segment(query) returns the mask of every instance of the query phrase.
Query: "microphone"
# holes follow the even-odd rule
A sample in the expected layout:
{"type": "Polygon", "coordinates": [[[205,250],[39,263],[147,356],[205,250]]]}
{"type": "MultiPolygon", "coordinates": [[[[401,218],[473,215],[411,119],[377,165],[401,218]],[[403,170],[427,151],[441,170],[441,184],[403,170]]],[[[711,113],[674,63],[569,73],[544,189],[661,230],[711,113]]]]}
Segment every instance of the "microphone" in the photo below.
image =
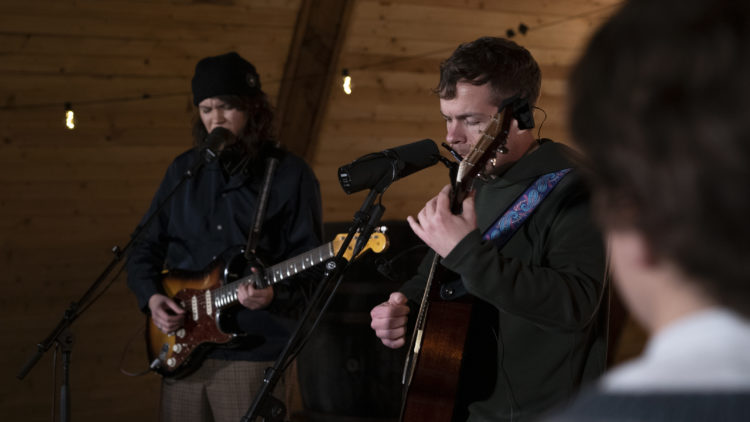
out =
{"type": "Polygon", "coordinates": [[[220,152],[224,147],[228,143],[236,137],[229,129],[220,126],[215,128],[208,134],[201,147],[201,154],[206,162],[209,163],[213,161],[218,157],[220,152]]]}
{"type": "Polygon", "coordinates": [[[338,175],[341,186],[348,195],[364,189],[374,189],[382,191],[394,181],[418,171],[436,164],[441,156],[436,145],[431,139],[423,139],[423,140],[375,153],[368,154],[357,159],[350,164],[338,168],[338,175]]]}

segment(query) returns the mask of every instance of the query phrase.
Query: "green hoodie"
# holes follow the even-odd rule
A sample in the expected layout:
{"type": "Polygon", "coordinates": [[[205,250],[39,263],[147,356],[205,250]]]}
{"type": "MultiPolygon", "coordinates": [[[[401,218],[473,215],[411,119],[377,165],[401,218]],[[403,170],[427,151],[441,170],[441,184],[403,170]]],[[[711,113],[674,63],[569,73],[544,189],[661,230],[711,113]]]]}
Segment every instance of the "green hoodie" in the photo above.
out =
{"type": "MultiPolygon", "coordinates": [[[[475,299],[472,327],[459,385],[460,400],[468,404],[470,421],[530,420],[571,396],[582,384],[595,378],[605,370],[606,350],[606,306],[602,305],[605,256],[602,237],[592,220],[588,192],[575,169],[565,176],[500,251],[491,241],[485,241],[481,234],[494,223],[527,187],[541,175],[574,166],[572,149],[545,139],[536,150],[523,157],[501,176],[478,185],[475,205],[479,229],[468,234],[440,263],[448,269],[460,275],[464,287],[475,299]],[[467,352],[478,348],[479,353],[467,352]]],[[[416,275],[400,289],[414,303],[419,303],[432,257],[430,252],[416,275]]]]}

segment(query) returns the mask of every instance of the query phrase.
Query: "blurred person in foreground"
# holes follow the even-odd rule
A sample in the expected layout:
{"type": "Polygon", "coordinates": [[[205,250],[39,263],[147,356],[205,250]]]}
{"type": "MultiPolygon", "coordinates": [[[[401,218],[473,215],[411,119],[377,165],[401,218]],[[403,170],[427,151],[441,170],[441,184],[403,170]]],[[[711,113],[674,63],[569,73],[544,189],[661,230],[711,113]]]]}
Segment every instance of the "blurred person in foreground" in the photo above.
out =
{"type": "Polygon", "coordinates": [[[730,0],[630,0],[596,33],[571,78],[573,136],[590,160],[597,216],[608,238],[616,286],[632,314],[651,334],[641,356],[612,370],[568,408],[548,418],[553,421],[750,421],[750,263],[750,83],[750,3],[730,0]]]}

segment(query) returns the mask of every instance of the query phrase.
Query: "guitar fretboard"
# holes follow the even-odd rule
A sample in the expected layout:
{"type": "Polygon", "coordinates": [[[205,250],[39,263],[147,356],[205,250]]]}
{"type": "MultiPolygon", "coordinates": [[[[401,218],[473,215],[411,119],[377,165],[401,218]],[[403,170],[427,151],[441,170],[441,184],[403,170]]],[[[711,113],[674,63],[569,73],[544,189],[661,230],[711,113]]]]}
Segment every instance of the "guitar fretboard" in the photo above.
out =
{"type": "Polygon", "coordinates": [[[253,274],[217,288],[211,291],[214,307],[218,309],[238,303],[237,288],[240,283],[251,283],[257,288],[265,288],[334,257],[333,243],[329,242],[303,254],[287,260],[266,269],[265,276],[261,279],[258,274],[253,274]]]}

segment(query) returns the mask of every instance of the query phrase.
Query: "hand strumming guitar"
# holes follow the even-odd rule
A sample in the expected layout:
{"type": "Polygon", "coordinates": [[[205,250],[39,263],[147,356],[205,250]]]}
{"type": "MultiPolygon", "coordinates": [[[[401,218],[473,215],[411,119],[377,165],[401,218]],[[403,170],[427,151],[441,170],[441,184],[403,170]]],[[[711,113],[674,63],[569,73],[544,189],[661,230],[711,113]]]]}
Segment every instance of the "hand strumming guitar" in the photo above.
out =
{"type": "Polygon", "coordinates": [[[476,217],[474,207],[474,191],[464,200],[461,214],[453,215],[450,209],[450,197],[451,185],[446,185],[437,196],[428,201],[424,207],[419,213],[416,219],[411,216],[407,216],[407,220],[415,234],[421,238],[428,246],[442,257],[448,255],[459,242],[469,233],[477,228],[476,217]]]}
{"type": "Polygon", "coordinates": [[[149,299],[148,304],[151,314],[152,321],[160,330],[166,334],[170,333],[183,326],[185,315],[185,311],[174,301],[170,298],[162,294],[153,294],[149,299]]]}
{"type": "Polygon", "coordinates": [[[385,346],[394,349],[400,348],[405,344],[406,326],[410,309],[407,305],[407,298],[401,292],[392,292],[388,301],[377,306],[371,310],[371,327],[375,332],[385,346]]]}
{"type": "MultiPolygon", "coordinates": [[[[462,213],[458,215],[451,214],[449,196],[451,187],[447,184],[437,196],[431,199],[419,213],[417,219],[410,216],[407,219],[413,231],[429,246],[441,256],[445,256],[469,233],[477,227],[476,220],[473,195],[466,198],[463,203],[462,213]]],[[[407,305],[407,299],[401,292],[392,292],[388,301],[377,306],[371,310],[371,327],[385,346],[395,349],[402,347],[405,343],[406,327],[410,309],[407,305]]]]}

